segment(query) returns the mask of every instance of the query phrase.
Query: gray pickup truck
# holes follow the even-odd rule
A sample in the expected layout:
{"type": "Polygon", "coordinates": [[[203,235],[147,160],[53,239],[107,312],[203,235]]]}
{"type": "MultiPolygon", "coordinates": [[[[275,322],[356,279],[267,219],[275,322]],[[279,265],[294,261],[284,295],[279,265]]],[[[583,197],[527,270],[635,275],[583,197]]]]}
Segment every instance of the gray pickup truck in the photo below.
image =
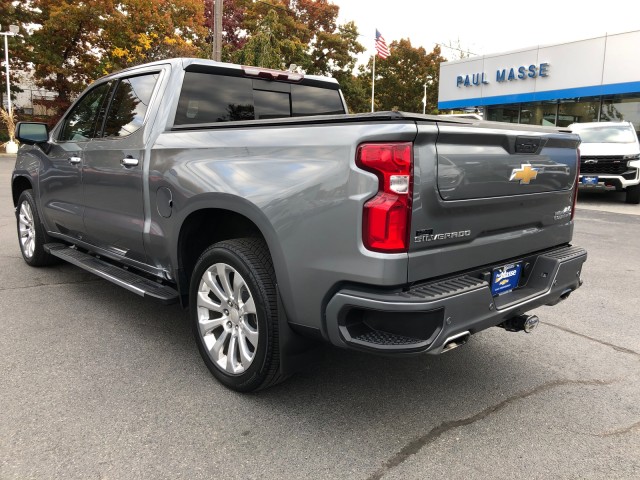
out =
{"type": "Polygon", "coordinates": [[[338,83],[333,79],[192,59],[173,59],[132,68],[103,78],[87,88],[53,129],[38,123],[20,123],[16,129],[21,144],[11,182],[23,260],[35,267],[63,259],[140,295],[189,308],[195,341],[208,368],[222,384],[242,392],[273,386],[301,366],[320,340],[341,347],[386,354],[443,353],[465,343],[472,334],[496,325],[515,332],[535,328],[538,318],[525,313],[538,306],[557,304],[581,285],[581,268],[587,257],[584,249],[571,245],[578,170],[578,136],[563,130],[394,112],[348,115],[338,83]]]}

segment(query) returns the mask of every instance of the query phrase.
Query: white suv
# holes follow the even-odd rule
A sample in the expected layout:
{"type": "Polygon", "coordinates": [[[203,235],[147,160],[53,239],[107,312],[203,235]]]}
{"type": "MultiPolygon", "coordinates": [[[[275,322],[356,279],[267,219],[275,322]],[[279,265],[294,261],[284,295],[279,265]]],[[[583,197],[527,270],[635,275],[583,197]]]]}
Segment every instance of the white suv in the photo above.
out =
{"type": "Polygon", "coordinates": [[[572,131],[580,135],[582,142],[580,146],[581,159],[580,174],[580,188],[603,188],[609,190],[626,191],[626,203],[640,204],[640,143],[632,122],[592,122],[590,123],[576,123],[569,126],[572,131]]]}

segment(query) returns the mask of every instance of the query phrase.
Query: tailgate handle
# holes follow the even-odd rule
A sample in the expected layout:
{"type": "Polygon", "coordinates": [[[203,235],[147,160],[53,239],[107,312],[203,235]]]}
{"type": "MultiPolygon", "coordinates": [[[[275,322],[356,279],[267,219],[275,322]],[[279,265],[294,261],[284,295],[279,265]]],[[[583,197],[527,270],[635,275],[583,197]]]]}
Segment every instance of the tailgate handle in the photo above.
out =
{"type": "Polygon", "coordinates": [[[537,152],[540,146],[541,142],[541,137],[533,137],[519,136],[516,138],[516,142],[515,149],[516,153],[526,153],[533,154],[537,152]]]}

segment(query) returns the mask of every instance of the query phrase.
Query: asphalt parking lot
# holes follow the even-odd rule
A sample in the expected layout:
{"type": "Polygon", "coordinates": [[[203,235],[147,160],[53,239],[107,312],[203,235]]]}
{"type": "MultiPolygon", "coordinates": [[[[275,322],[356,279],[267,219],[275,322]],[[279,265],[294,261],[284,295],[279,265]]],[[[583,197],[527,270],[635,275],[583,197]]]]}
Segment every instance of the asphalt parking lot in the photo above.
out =
{"type": "Polygon", "coordinates": [[[258,394],[242,395],[227,390],[214,380],[199,357],[183,311],[177,306],[165,307],[132,294],[68,264],[34,270],[23,262],[18,247],[10,188],[12,157],[0,157],[0,479],[57,478],[134,479],[288,478],[411,479],[436,478],[640,478],[640,206],[626,205],[621,194],[580,193],[574,243],[587,248],[590,257],[582,273],[586,284],[561,305],[535,310],[543,324],[531,335],[491,329],[474,336],[467,345],[444,355],[392,359],[327,348],[318,364],[278,386],[258,394]]]}

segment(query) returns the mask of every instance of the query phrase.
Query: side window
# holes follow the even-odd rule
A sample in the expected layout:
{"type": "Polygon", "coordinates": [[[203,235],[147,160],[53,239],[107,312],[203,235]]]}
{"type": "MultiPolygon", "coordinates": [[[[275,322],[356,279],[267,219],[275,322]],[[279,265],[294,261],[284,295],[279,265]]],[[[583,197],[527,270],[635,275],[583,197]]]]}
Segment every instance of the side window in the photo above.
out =
{"type": "Polygon", "coordinates": [[[110,109],[107,115],[104,126],[103,137],[123,137],[131,134],[138,130],[143,124],[155,85],[159,77],[159,73],[148,74],[126,78],[120,80],[113,96],[110,109]]]}
{"type": "Polygon", "coordinates": [[[110,85],[109,83],[103,83],[90,90],[84,96],[74,107],[65,119],[61,131],[59,138],[60,141],[73,141],[80,142],[89,140],[95,135],[96,127],[96,118],[105,101],[110,85]]]}
{"type": "Polygon", "coordinates": [[[255,119],[252,87],[252,79],[225,76],[194,72],[186,72],[179,100],[175,121],[175,125],[222,122],[255,119]]]}

